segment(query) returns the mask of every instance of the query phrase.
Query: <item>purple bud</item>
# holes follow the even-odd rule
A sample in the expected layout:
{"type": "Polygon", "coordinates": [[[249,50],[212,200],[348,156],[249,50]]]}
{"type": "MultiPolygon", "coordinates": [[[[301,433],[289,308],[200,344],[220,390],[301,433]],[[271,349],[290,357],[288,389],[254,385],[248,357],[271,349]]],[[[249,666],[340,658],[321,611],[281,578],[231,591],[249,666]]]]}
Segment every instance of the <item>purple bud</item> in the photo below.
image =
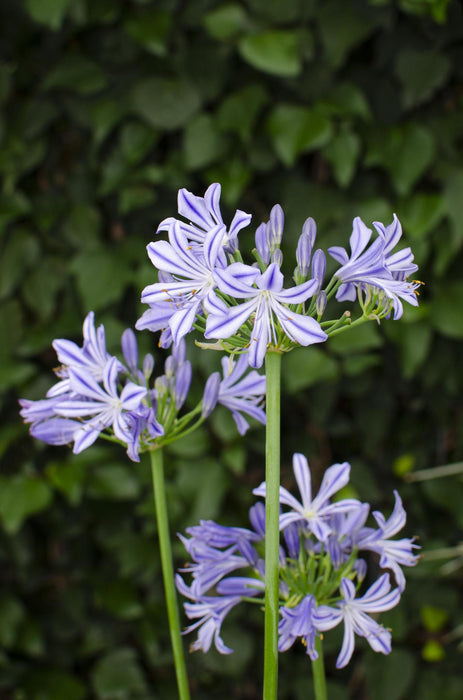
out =
{"type": "Polygon", "coordinates": [[[183,337],[175,347],[174,345],[172,352],[172,356],[179,365],[186,361],[186,343],[183,337]]]}
{"type": "Polygon", "coordinates": [[[135,334],[132,329],[126,329],[123,333],[121,339],[121,345],[124,358],[129,369],[132,374],[136,374],[138,369],[138,348],[135,334]]]}
{"type": "Polygon", "coordinates": [[[185,401],[191,384],[192,374],[192,369],[190,361],[186,361],[177,368],[175,387],[175,405],[178,411],[181,408],[185,401]]]}
{"type": "Polygon", "coordinates": [[[264,264],[268,264],[270,261],[270,249],[268,244],[267,231],[267,226],[265,223],[261,223],[256,230],[255,235],[255,243],[257,251],[261,259],[264,264]]]}
{"type": "Polygon", "coordinates": [[[155,381],[155,389],[158,396],[168,393],[169,389],[169,384],[168,379],[166,375],[162,375],[158,377],[157,377],[155,381]]]}
{"type": "Polygon", "coordinates": [[[318,316],[322,316],[326,308],[327,302],[327,297],[326,293],[323,289],[322,291],[320,291],[316,299],[316,308],[317,314],[318,316]]]}
{"type": "Polygon", "coordinates": [[[175,372],[177,365],[177,363],[173,355],[169,355],[165,361],[164,365],[164,369],[165,375],[169,378],[167,379],[171,379],[175,372]]]}
{"type": "Polygon", "coordinates": [[[299,555],[300,546],[299,529],[298,525],[295,523],[291,523],[284,529],[284,536],[290,559],[297,559],[299,555]]]}
{"type": "Polygon", "coordinates": [[[219,372],[214,372],[208,379],[205,386],[202,403],[202,417],[205,418],[211,414],[217,404],[221,379],[219,372]]]}
{"type": "Polygon", "coordinates": [[[300,274],[304,278],[306,278],[308,274],[310,265],[312,249],[312,243],[309,235],[303,232],[300,236],[298,242],[296,250],[296,259],[299,269],[300,274]]]}
{"type": "Polygon", "coordinates": [[[268,225],[268,239],[271,252],[280,245],[282,239],[284,224],[284,214],[280,205],[276,204],[272,209],[270,213],[270,217],[268,225]]]}
{"type": "Polygon", "coordinates": [[[302,229],[302,234],[309,237],[310,244],[313,249],[315,241],[317,230],[316,224],[313,218],[309,217],[304,223],[302,229]]]}
{"type": "Polygon", "coordinates": [[[250,508],[249,513],[249,518],[252,526],[258,535],[265,538],[265,506],[263,502],[258,502],[250,508]]]}
{"type": "Polygon", "coordinates": [[[143,373],[145,377],[146,380],[149,380],[154,369],[155,362],[154,359],[153,354],[152,356],[149,352],[144,358],[143,363],[143,373]]]}
{"type": "Polygon", "coordinates": [[[323,283],[325,273],[326,269],[326,258],[325,254],[321,249],[317,249],[313,255],[312,264],[312,277],[317,280],[319,284],[318,288],[320,289],[323,283]]]}
{"type": "Polygon", "coordinates": [[[271,261],[272,263],[276,263],[280,268],[283,262],[283,255],[282,251],[278,248],[277,248],[272,252],[271,261]]]}
{"type": "Polygon", "coordinates": [[[30,430],[32,436],[48,444],[56,446],[63,445],[68,445],[74,440],[74,435],[81,425],[79,422],[71,419],[56,417],[33,425],[30,430]]]}

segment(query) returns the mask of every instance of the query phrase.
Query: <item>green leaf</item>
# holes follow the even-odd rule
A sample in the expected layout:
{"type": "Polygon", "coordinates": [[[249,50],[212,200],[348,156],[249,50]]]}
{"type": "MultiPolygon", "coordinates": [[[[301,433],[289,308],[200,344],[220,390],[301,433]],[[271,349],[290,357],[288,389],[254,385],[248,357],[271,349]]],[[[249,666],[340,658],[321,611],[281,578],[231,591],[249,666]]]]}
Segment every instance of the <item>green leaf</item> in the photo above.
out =
{"type": "Polygon", "coordinates": [[[213,38],[219,41],[225,41],[235,37],[244,31],[249,24],[248,16],[243,8],[239,5],[235,3],[229,3],[213,9],[204,16],[203,23],[206,30],[213,38]]]}
{"type": "Polygon", "coordinates": [[[74,246],[80,250],[94,248],[98,246],[102,227],[102,221],[100,211],[95,207],[89,204],[80,203],[76,205],[70,210],[68,218],[64,225],[63,230],[66,239],[74,246]]]}
{"type": "Polygon", "coordinates": [[[285,366],[285,389],[290,394],[295,394],[302,390],[321,382],[331,381],[337,378],[339,373],[339,368],[338,363],[321,350],[314,347],[295,349],[284,358],[285,366]]]}
{"type": "Polygon", "coordinates": [[[437,640],[428,640],[423,647],[422,652],[422,658],[426,661],[433,663],[441,661],[445,658],[445,650],[441,643],[437,640]]]}
{"type": "Polygon", "coordinates": [[[72,505],[76,505],[80,503],[84,487],[84,483],[86,476],[86,470],[83,464],[73,460],[71,464],[65,463],[57,463],[53,462],[48,465],[46,469],[46,475],[53,487],[64,494],[72,505]]]}
{"type": "Polygon", "coordinates": [[[432,326],[445,336],[452,338],[459,339],[463,338],[463,315],[461,311],[463,307],[463,283],[457,280],[453,280],[439,287],[435,284],[434,291],[434,297],[430,303],[430,317],[432,326]]]}
{"type": "Polygon", "coordinates": [[[195,117],[187,126],[184,132],[183,143],[183,148],[185,159],[185,164],[187,168],[192,170],[201,168],[209,165],[219,159],[223,151],[223,140],[217,132],[213,119],[209,115],[203,114],[195,117]]]}
{"type": "Polygon", "coordinates": [[[121,215],[125,215],[134,210],[150,205],[157,199],[157,195],[153,188],[141,185],[136,185],[124,188],[119,194],[119,210],[121,215]]]}
{"type": "Polygon", "coordinates": [[[447,213],[452,225],[453,231],[455,235],[453,250],[454,254],[463,241],[463,218],[461,214],[461,196],[463,185],[463,168],[453,168],[447,176],[444,186],[444,202],[447,213]]]}
{"type": "Polygon", "coordinates": [[[271,114],[267,123],[267,129],[277,153],[284,164],[289,167],[293,165],[299,154],[319,148],[324,145],[330,140],[332,133],[332,125],[328,118],[315,110],[300,106],[287,104],[281,104],[276,107],[271,114]]]}
{"type": "Polygon", "coordinates": [[[208,169],[207,174],[207,178],[209,182],[220,182],[222,185],[222,198],[228,206],[234,206],[251,178],[251,170],[248,164],[237,158],[223,159],[217,164],[208,169]]]}
{"type": "Polygon", "coordinates": [[[129,165],[137,165],[149,152],[160,137],[156,131],[142,123],[134,122],[125,125],[122,130],[120,138],[121,152],[129,165]]]}
{"type": "Polygon", "coordinates": [[[355,174],[358,159],[361,147],[361,143],[359,138],[356,134],[349,130],[344,130],[337,134],[324,149],[324,153],[327,159],[332,165],[334,175],[337,182],[341,187],[347,187],[351,182],[355,174]]]}
{"type": "Polygon", "coordinates": [[[139,44],[145,49],[156,56],[165,56],[167,53],[167,45],[172,26],[173,18],[172,13],[162,9],[149,8],[149,10],[142,13],[138,16],[132,16],[126,21],[125,28],[129,35],[139,44]]]}
{"type": "Polygon", "coordinates": [[[0,299],[9,295],[20,282],[24,280],[24,274],[32,265],[36,260],[39,254],[39,248],[37,240],[34,236],[25,229],[17,228],[14,233],[9,239],[4,249],[0,258],[0,299]]]}
{"type": "Polygon", "coordinates": [[[283,30],[272,30],[248,35],[240,40],[238,45],[241,56],[252,66],[257,69],[275,75],[283,77],[293,77],[298,76],[302,68],[302,57],[299,34],[295,31],[283,30]]]}
{"type": "Polygon", "coordinates": [[[435,633],[441,631],[447,624],[449,620],[449,615],[447,611],[433,605],[425,605],[420,610],[420,617],[424,627],[428,632],[435,633]]]}
{"type": "Polygon", "coordinates": [[[372,654],[369,658],[369,662],[365,667],[367,681],[370,692],[371,700],[400,700],[405,697],[409,697],[406,692],[410,689],[416,666],[416,661],[412,653],[408,650],[395,647],[389,656],[384,656],[376,654],[372,654]]]}
{"type": "Polygon", "coordinates": [[[387,168],[390,172],[393,186],[400,195],[407,195],[415,184],[424,173],[435,157],[435,142],[431,132],[426,128],[416,124],[409,123],[393,129],[387,134],[382,130],[378,130],[370,135],[369,146],[364,165],[381,165],[387,168]]]}
{"type": "Polygon", "coordinates": [[[82,54],[75,52],[69,52],[64,54],[53,70],[46,76],[43,86],[46,89],[50,89],[61,88],[84,95],[90,95],[100,91],[106,86],[107,82],[106,75],[96,63],[82,54]]]}
{"type": "Polygon", "coordinates": [[[383,14],[357,3],[350,2],[346,3],[341,0],[326,0],[319,5],[318,16],[318,28],[328,61],[335,67],[340,66],[349,52],[372,34],[376,27],[382,20],[383,14]]]}
{"type": "Polygon", "coordinates": [[[27,695],[28,700],[83,700],[88,696],[84,685],[78,678],[63,671],[52,669],[49,670],[41,669],[39,670],[34,670],[27,674],[23,687],[27,695]]]}
{"type": "Polygon", "coordinates": [[[26,618],[26,613],[22,604],[13,596],[4,594],[0,598],[0,643],[2,647],[11,648],[15,644],[20,627],[26,618]]]}
{"type": "Polygon", "coordinates": [[[137,497],[140,493],[141,485],[133,470],[130,466],[115,464],[98,464],[93,471],[88,477],[87,488],[90,497],[114,500],[131,500],[137,497]]]}
{"type": "Polygon", "coordinates": [[[185,125],[198,110],[200,106],[200,98],[194,86],[189,82],[159,77],[155,77],[138,82],[132,92],[131,101],[133,110],[149,124],[155,127],[167,130],[173,130],[185,125]]]}
{"type": "Polygon", "coordinates": [[[349,329],[327,340],[331,350],[342,355],[349,355],[354,352],[358,352],[377,349],[382,346],[382,340],[379,334],[377,324],[371,321],[349,329]]]}
{"type": "Polygon", "coordinates": [[[35,311],[39,318],[45,320],[49,318],[55,309],[57,301],[57,294],[63,282],[64,272],[62,262],[56,258],[49,257],[44,260],[29,273],[27,279],[27,283],[23,288],[23,296],[27,305],[31,310],[35,311]]]}
{"type": "Polygon", "coordinates": [[[123,699],[134,694],[146,692],[146,687],[142,672],[137,660],[135,653],[132,649],[122,647],[104,656],[94,667],[92,674],[92,683],[97,696],[100,700],[114,700],[123,699]]]}
{"type": "Polygon", "coordinates": [[[108,250],[83,253],[72,261],[70,268],[75,275],[78,289],[85,309],[99,310],[116,301],[120,298],[131,277],[130,270],[113,254],[108,250]]]}
{"type": "Polygon", "coordinates": [[[38,23],[43,24],[54,30],[59,29],[68,10],[74,0],[25,0],[25,6],[31,18],[38,23]]]}
{"type": "MultiPolygon", "coordinates": [[[[413,239],[422,237],[435,229],[442,219],[445,213],[444,199],[441,194],[420,193],[401,203],[398,211],[398,215],[402,223],[406,235],[413,239]]],[[[463,178],[461,183],[463,186],[463,178]]]]}
{"type": "Polygon", "coordinates": [[[100,99],[92,104],[90,108],[90,118],[92,126],[93,134],[96,143],[99,144],[108,136],[111,131],[122,119],[128,108],[125,103],[105,97],[100,99]]]}
{"type": "Polygon", "coordinates": [[[268,93],[261,84],[250,84],[225,98],[220,107],[217,114],[217,127],[221,130],[227,132],[234,132],[238,133],[244,143],[248,143],[251,139],[254,127],[258,116],[269,99],[268,93]]]}
{"type": "Polygon", "coordinates": [[[143,607],[138,598],[135,587],[128,581],[119,580],[108,583],[106,582],[101,588],[96,591],[96,604],[118,618],[125,620],[131,620],[139,618],[143,613],[143,607]]]}
{"type": "Polygon", "coordinates": [[[371,120],[371,111],[365,95],[356,85],[349,83],[342,83],[332,88],[319,102],[320,108],[327,114],[344,118],[348,116],[358,117],[365,121],[371,120]]]}
{"type": "Polygon", "coordinates": [[[44,481],[36,477],[29,477],[19,474],[9,478],[3,476],[0,480],[0,517],[3,523],[5,529],[8,534],[14,534],[20,529],[24,521],[30,516],[47,508],[52,499],[52,495],[48,484],[44,481]]]}
{"type": "Polygon", "coordinates": [[[402,85],[402,90],[404,101],[404,107],[409,108],[414,107],[430,99],[435,93],[447,81],[451,68],[451,63],[447,57],[434,51],[419,51],[407,48],[399,53],[396,60],[396,74],[402,85]]]}

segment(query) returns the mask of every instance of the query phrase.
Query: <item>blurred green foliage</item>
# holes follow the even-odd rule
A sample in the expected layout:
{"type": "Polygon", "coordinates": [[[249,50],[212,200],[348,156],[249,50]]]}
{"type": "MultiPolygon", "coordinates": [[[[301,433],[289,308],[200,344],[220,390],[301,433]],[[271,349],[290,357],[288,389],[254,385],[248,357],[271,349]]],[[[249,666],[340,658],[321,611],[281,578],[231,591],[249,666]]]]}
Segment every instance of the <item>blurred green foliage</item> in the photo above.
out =
{"type": "MultiPolygon", "coordinates": [[[[463,9],[459,0],[246,0],[222,3],[215,0],[3,0],[0,9],[0,171],[3,182],[0,198],[0,412],[0,699],[5,700],[141,700],[176,697],[166,620],[147,463],[129,464],[121,450],[98,446],[79,456],[33,442],[18,419],[17,397],[41,398],[50,384],[55,360],[50,341],[56,337],[80,337],[82,320],[90,308],[106,326],[111,349],[115,352],[121,331],[140,315],[139,291],[155,277],[144,250],[160,220],[175,213],[176,189],[185,186],[200,195],[211,181],[222,182],[224,208],[229,216],[236,205],[264,220],[276,201],[288,212],[285,239],[288,274],[302,221],[311,214],[318,221],[320,245],[346,244],[353,216],[389,222],[396,211],[414,250],[425,285],[420,310],[408,309],[401,322],[364,327],[320,348],[295,352],[285,359],[282,480],[291,487],[290,454],[305,451],[317,476],[332,462],[347,459],[353,464],[353,490],[387,511],[392,505],[392,489],[399,487],[409,512],[408,535],[417,534],[426,551],[457,544],[462,539],[462,483],[455,477],[413,485],[399,481],[411,471],[462,459],[463,220],[460,209],[463,196],[463,9]]],[[[458,700],[463,696],[460,643],[462,638],[461,565],[443,571],[441,562],[424,560],[410,578],[401,608],[384,616],[396,642],[389,658],[360,651],[349,669],[334,671],[338,638],[326,638],[331,699],[458,700]]],[[[205,430],[169,449],[168,488],[173,534],[203,517],[245,526],[251,490],[263,477],[262,430],[254,429],[244,444],[225,413],[218,412],[205,430]]],[[[237,650],[231,657],[197,654],[188,658],[195,698],[258,698],[262,635],[259,613],[237,614],[225,625],[225,641],[237,650]]],[[[302,648],[281,656],[281,698],[311,698],[310,668],[302,648]]],[[[192,347],[196,392],[219,358],[192,347]]],[[[139,334],[143,350],[153,350],[157,339],[147,333],[139,334]]],[[[185,556],[178,541],[174,548],[179,565],[185,556]]],[[[252,246],[252,236],[242,232],[243,247],[252,246]]]]}

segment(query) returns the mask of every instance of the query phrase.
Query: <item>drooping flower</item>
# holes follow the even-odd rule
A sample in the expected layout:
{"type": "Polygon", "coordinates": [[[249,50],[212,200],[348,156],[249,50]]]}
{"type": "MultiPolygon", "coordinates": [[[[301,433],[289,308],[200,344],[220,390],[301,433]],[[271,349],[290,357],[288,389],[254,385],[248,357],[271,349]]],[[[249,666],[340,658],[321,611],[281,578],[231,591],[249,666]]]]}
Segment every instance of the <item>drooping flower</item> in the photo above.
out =
{"type": "Polygon", "coordinates": [[[316,600],[314,596],[310,594],[303,598],[299,604],[291,608],[284,606],[280,607],[280,612],[281,618],[278,629],[279,633],[278,650],[282,652],[287,650],[293,645],[296,640],[300,638],[303,642],[306,648],[307,655],[313,660],[318,659],[318,654],[314,647],[317,630],[314,619],[314,614],[316,610],[316,600]]]}
{"type": "Polygon", "coordinates": [[[237,362],[230,358],[222,358],[222,366],[223,380],[218,372],[211,374],[206,385],[203,400],[203,416],[209,415],[218,403],[226,407],[231,411],[239,432],[243,436],[249,428],[249,424],[242,414],[246,414],[265,425],[265,413],[261,405],[265,394],[265,377],[254,371],[245,374],[249,366],[246,355],[239,355],[237,362]]]}
{"type": "Polygon", "coordinates": [[[389,610],[397,605],[400,599],[400,592],[398,588],[391,590],[389,575],[384,574],[369,588],[363,596],[356,598],[356,591],[355,586],[351,580],[343,578],[340,585],[342,600],[334,607],[322,605],[317,608],[314,615],[316,628],[322,632],[331,629],[343,621],[344,625],[344,635],[341,650],[336,663],[336,668],[341,668],[347,665],[353,655],[355,644],[355,634],[365,638],[373,650],[385,654],[391,653],[391,632],[370,617],[368,613],[376,613],[389,610]]]}
{"type": "Polygon", "coordinates": [[[250,320],[252,327],[250,331],[250,345],[248,353],[250,367],[262,367],[268,344],[278,347],[278,336],[284,334],[293,342],[304,346],[325,341],[327,336],[315,319],[288,309],[289,304],[299,305],[308,299],[317,288],[317,281],[311,280],[286,290],[283,289],[283,276],[277,264],[272,262],[262,274],[254,268],[248,268],[249,278],[245,279],[242,265],[232,264],[227,269],[214,271],[219,289],[224,293],[236,299],[250,299],[235,306],[227,307],[218,297],[211,299],[206,326],[205,338],[228,339],[250,320]]]}

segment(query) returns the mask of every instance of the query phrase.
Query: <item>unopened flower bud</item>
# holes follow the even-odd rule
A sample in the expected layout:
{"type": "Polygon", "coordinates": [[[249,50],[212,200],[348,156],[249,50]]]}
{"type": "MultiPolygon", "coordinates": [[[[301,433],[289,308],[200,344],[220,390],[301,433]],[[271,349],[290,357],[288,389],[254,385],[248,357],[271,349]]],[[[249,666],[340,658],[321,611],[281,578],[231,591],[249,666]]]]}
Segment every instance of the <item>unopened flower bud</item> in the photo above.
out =
{"type": "Polygon", "coordinates": [[[277,248],[272,252],[271,261],[272,263],[276,263],[280,268],[283,262],[283,255],[282,251],[278,248],[277,248]]]}
{"type": "Polygon", "coordinates": [[[326,308],[327,302],[327,297],[326,293],[323,289],[322,291],[320,291],[316,299],[316,308],[317,314],[318,316],[322,316],[326,308]]]}
{"type": "Polygon", "coordinates": [[[272,209],[270,213],[270,218],[268,224],[268,239],[271,252],[280,245],[282,239],[284,224],[284,214],[280,205],[276,204],[272,209]]]}
{"type": "Polygon", "coordinates": [[[219,372],[214,372],[207,380],[203,396],[202,417],[206,418],[212,413],[217,403],[219,393],[219,389],[221,380],[219,372]]]}
{"type": "Polygon", "coordinates": [[[176,374],[175,388],[174,392],[175,396],[175,405],[178,411],[182,407],[186,399],[191,384],[192,374],[192,369],[190,361],[186,361],[178,367],[176,374]]]}
{"type": "Polygon", "coordinates": [[[143,363],[143,373],[145,377],[146,380],[149,380],[154,369],[155,362],[154,359],[153,354],[152,356],[149,352],[144,358],[143,363]]]}
{"type": "Polygon", "coordinates": [[[325,254],[322,249],[317,249],[314,254],[312,260],[312,277],[318,281],[318,289],[320,289],[323,283],[324,278],[326,269],[326,258],[325,254]]]}
{"type": "Polygon", "coordinates": [[[270,250],[268,242],[267,233],[267,226],[265,223],[261,223],[256,230],[255,235],[255,243],[257,251],[261,259],[264,264],[268,264],[270,261],[270,250]]]}

